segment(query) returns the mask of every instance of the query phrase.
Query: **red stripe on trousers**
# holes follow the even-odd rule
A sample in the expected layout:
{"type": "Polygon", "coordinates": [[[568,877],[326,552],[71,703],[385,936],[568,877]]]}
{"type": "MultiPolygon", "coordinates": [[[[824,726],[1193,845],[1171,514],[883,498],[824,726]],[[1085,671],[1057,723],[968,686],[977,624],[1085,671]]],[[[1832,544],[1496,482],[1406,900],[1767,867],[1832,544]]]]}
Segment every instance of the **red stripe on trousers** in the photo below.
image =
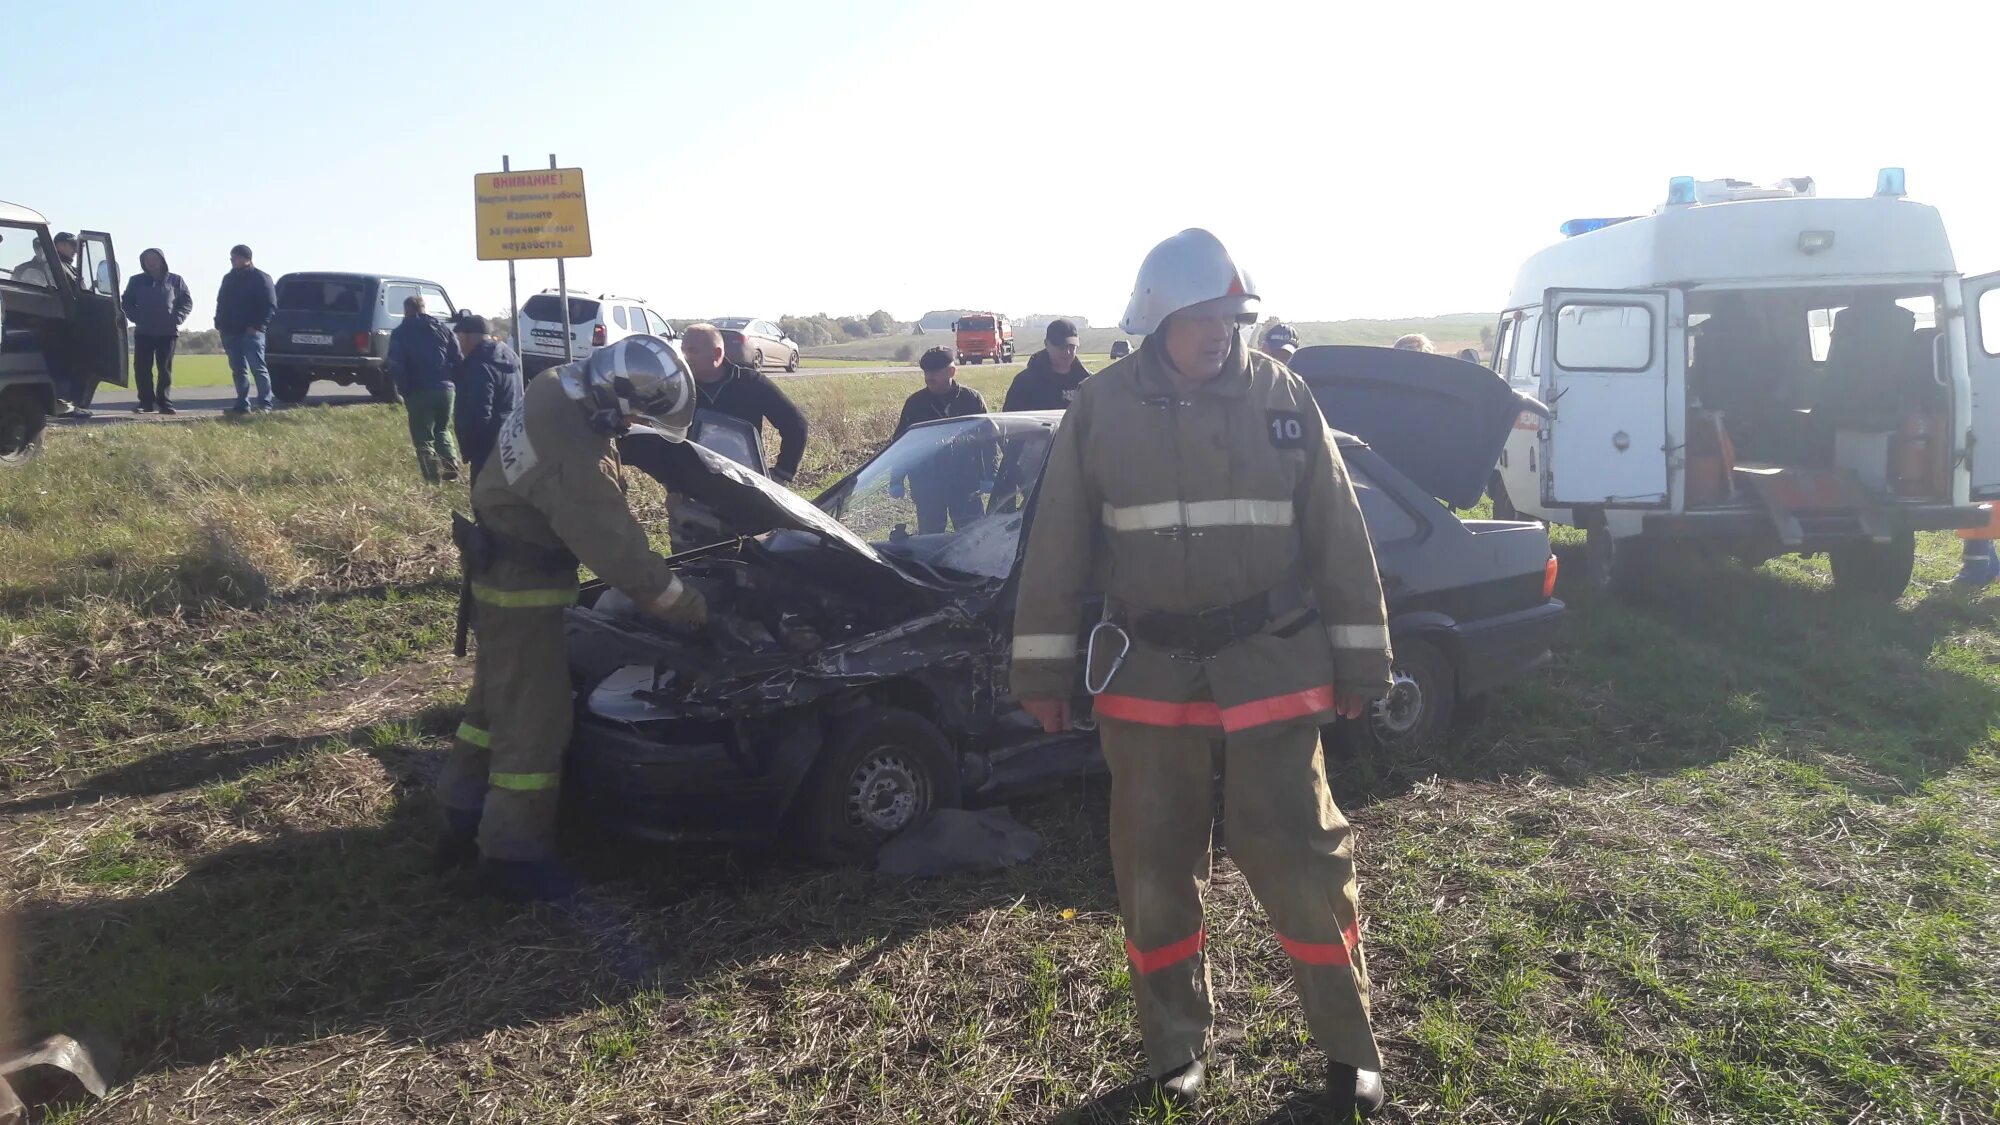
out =
{"type": "Polygon", "coordinates": [[[1135,971],[1142,975],[1153,973],[1193,957],[1202,950],[1205,944],[1205,928],[1180,941],[1149,951],[1141,951],[1128,938],[1127,945],[1128,956],[1135,971]]]}
{"type": "Polygon", "coordinates": [[[1298,941],[1281,934],[1277,935],[1279,943],[1292,958],[1304,964],[1319,966],[1347,966],[1352,964],[1351,950],[1359,945],[1358,928],[1351,924],[1342,933],[1342,943],[1318,943],[1298,941]]]}
{"type": "Polygon", "coordinates": [[[1218,727],[1229,733],[1269,724],[1287,721],[1333,710],[1335,705],[1332,684],[1243,703],[1224,709],[1210,701],[1168,702],[1107,693],[1096,698],[1094,712],[1105,717],[1148,725],[1168,727],[1218,727]]]}

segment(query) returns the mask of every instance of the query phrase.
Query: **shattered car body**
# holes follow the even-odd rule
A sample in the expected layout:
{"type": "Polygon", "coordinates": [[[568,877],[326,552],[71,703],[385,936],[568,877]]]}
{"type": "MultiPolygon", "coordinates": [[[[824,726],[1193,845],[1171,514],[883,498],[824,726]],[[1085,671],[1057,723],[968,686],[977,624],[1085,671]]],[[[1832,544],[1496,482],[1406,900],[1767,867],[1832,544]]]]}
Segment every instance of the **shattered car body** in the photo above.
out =
{"type": "MultiPolygon", "coordinates": [[[[714,450],[637,431],[620,443],[627,465],[713,513],[729,533],[725,541],[671,557],[676,571],[708,597],[711,618],[702,636],[677,635],[598,583],[586,587],[568,617],[578,712],[565,785],[596,822],[637,837],[753,842],[794,835],[811,851],[834,858],[863,855],[931,809],[980,803],[1103,770],[1090,730],[1046,735],[1008,693],[1007,668],[1016,583],[1041,471],[1060,412],[964,416],[916,426],[811,503],[714,450]]],[[[1396,693],[1346,736],[1391,748],[1418,745],[1447,733],[1457,705],[1545,662],[1563,606],[1549,597],[1547,534],[1536,524],[1460,520],[1434,496],[1455,489],[1462,465],[1424,464],[1421,488],[1356,437],[1338,435],[1376,543],[1399,661],[1396,693]]],[[[1335,372],[1309,382],[1335,427],[1358,383],[1335,372]]],[[[1088,720],[1088,696],[1078,683],[1076,710],[1088,720]]],[[[1484,380],[1491,372],[1450,361],[1484,380]]],[[[1378,425],[1378,441],[1400,440],[1378,425]]]]}

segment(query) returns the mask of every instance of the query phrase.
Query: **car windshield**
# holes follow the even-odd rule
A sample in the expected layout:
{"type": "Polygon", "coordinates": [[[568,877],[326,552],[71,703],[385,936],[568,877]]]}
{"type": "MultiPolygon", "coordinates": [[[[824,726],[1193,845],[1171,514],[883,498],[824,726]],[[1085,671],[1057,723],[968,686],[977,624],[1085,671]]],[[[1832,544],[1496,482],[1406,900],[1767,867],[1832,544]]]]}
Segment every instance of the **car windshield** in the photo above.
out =
{"type": "Polygon", "coordinates": [[[742,329],[750,325],[750,318],[726,317],[717,319],[711,322],[715,327],[723,329],[742,329]]]}
{"type": "Polygon", "coordinates": [[[1053,435],[1053,422],[1031,418],[979,415],[911,428],[849,480],[820,498],[819,507],[884,555],[956,578],[1003,579],[1012,572],[1024,523],[1023,506],[1041,472],[1053,435]]]}
{"type": "Polygon", "coordinates": [[[991,317],[965,317],[958,320],[958,329],[969,331],[982,331],[994,329],[994,322],[991,317]]]}

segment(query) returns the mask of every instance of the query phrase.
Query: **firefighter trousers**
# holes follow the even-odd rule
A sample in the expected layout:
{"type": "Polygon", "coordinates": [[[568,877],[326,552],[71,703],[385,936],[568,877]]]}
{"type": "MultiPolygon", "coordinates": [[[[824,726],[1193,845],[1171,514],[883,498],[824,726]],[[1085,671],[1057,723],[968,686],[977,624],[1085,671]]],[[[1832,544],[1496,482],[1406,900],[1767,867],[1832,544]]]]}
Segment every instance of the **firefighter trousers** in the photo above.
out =
{"type": "Polygon", "coordinates": [[[441,802],[452,812],[479,813],[479,848],[484,857],[503,860],[534,860],[554,856],[562,760],[572,729],[572,694],[565,633],[565,609],[576,600],[575,575],[508,573],[500,568],[474,581],[475,671],[454,745],[438,783],[441,802]]]}
{"type": "Polygon", "coordinates": [[[1224,750],[1224,811],[1228,852],[1269,916],[1278,942],[1292,960],[1296,986],[1312,1034],[1331,1059],[1372,1071],[1382,1066],[1369,1020],[1369,985],[1360,944],[1351,830],[1328,791],[1317,727],[1308,724],[1271,725],[1229,734],[1208,727],[1164,727],[1102,719],[1099,738],[1112,775],[1110,842],[1140,1024],[1151,1072],[1160,1077],[1203,1055],[1212,1019],[1202,900],[1210,869],[1215,747],[1224,750]]]}

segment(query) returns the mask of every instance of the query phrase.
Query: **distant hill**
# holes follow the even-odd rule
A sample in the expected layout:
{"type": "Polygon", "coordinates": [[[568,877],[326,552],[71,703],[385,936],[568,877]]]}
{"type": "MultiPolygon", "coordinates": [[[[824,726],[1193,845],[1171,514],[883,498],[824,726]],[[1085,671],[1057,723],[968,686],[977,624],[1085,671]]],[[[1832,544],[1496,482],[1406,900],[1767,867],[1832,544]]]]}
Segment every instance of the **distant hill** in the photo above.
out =
{"type": "MultiPolygon", "coordinates": [[[[1287,321],[1300,335],[1303,345],[1350,344],[1386,346],[1402,335],[1420,333],[1429,336],[1438,351],[1449,354],[1466,347],[1480,347],[1482,330],[1497,326],[1498,314],[1461,313],[1430,317],[1399,319],[1363,319],[1317,322],[1287,321]]],[[[897,349],[910,343],[906,336],[898,335],[806,348],[806,355],[836,358],[894,360],[897,349]]],[[[1118,339],[1131,339],[1114,327],[1085,327],[1081,332],[1081,350],[1088,355],[1104,355],[1118,339]]],[[[949,324],[960,312],[934,311],[920,320],[926,335],[949,332],[949,324]],[[941,323],[933,324],[933,318],[942,318],[941,323]]],[[[1023,357],[1040,347],[1040,328],[1016,330],[1017,351],[1023,357]]]]}

